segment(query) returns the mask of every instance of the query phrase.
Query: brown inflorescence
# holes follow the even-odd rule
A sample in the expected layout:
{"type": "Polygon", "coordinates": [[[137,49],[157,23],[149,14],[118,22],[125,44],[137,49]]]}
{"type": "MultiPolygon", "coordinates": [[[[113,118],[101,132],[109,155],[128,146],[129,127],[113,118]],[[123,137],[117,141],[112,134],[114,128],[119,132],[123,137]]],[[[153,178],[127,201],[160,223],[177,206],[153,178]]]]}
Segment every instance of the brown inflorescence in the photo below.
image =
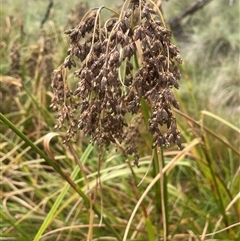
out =
{"type": "Polygon", "coordinates": [[[139,157],[137,145],[138,125],[141,121],[136,122],[135,125],[130,124],[126,116],[142,115],[141,102],[145,101],[151,113],[148,121],[148,131],[153,135],[153,142],[152,147],[161,146],[167,147],[171,144],[176,144],[180,149],[181,143],[180,133],[177,127],[176,120],[172,112],[172,106],[179,109],[179,105],[172,91],[172,87],[179,88],[180,74],[176,62],[181,63],[181,59],[178,48],[171,43],[171,33],[164,25],[157,14],[146,1],[131,0],[129,4],[122,9],[119,17],[108,19],[102,27],[100,20],[100,9],[87,14],[76,27],[65,32],[69,36],[71,45],[64,63],[54,73],[52,84],[54,95],[51,106],[59,113],[57,128],[61,128],[64,123],[69,123],[65,141],[69,141],[79,129],[86,135],[91,137],[92,142],[100,146],[108,146],[112,143],[122,143],[125,147],[125,155],[133,155],[137,166],[139,157]],[[76,89],[72,92],[67,88],[65,71],[80,64],[80,68],[73,73],[78,80],[76,89]],[[132,19],[136,20],[136,14],[139,20],[136,24],[132,19]],[[166,132],[162,130],[165,125],[166,132]]]}

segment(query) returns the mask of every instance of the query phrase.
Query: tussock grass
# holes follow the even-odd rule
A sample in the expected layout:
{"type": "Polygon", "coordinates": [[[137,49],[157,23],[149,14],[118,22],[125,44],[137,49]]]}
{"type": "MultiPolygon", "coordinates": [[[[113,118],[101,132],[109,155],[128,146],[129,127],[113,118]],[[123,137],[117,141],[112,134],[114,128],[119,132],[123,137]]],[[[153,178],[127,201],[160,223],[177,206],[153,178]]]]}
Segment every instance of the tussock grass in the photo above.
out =
{"type": "MultiPolygon", "coordinates": [[[[180,104],[180,111],[174,110],[182,137],[183,147],[180,151],[173,147],[152,152],[147,146],[149,136],[143,132],[141,140],[142,150],[139,162],[140,168],[133,167],[130,162],[112,148],[105,152],[101,152],[90,144],[88,139],[79,134],[76,143],[62,145],[61,134],[54,131],[56,116],[49,108],[52,95],[50,87],[51,73],[45,71],[44,63],[47,57],[51,57],[52,65],[55,69],[63,60],[68,47],[67,39],[62,34],[66,22],[61,16],[67,16],[68,12],[65,7],[54,9],[54,16],[62,21],[49,20],[44,27],[44,32],[35,29],[41,17],[34,19],[34,7],[23,24],[25,34],[21,35],[20,21],[10,17],[12,9],[19,9],[14,0],[14,4],[4,5],[1,15],[3,22],[4,30],[1,41],[2,51],[0,92],[1,98],[0,128],[1,198],[0,204],[1,212],[1,239],[18,241],[35,240],[165,240],[237,240],[240,236],[240,229],[239,150],[239,100],[237,96],[238,78],[238,67],[235,63],[237,43],[233,26],[219,33],[228,47],[224,48],[216,48],[216,43],[210,43],[218,25],[222,28],[236,16],[236,9],[223,11],[222,15],[218,14],[221,9],[226,8],[225,1],[214,1],[203,10],[206,17],[203,21],[201,17],[202,11],[195,16],[194,32],[187,47],[182,47],[182,56],[185,62],[182,71],[181,87],[177,97],[180,104]],[[10,54],[12,47],[16,45],[21,57],[19,67],[13,74],[10,54]],[[32,57],[33,64],[31,72],[26,60],[32,57]],[[211,17],[212,24],[202,23],[211,17]],[[200,49],[196,48],[200,41],[202,45],[200,49]],[[214,7],[215,15],[210,15],[214,7]]],[[[32,4],[39,4],[38,1],[26,1],[32,4]]],[[[174,0],[170,0],[168,4],[174,4],[174,0]]]]}
{"type": "MultiPolygon", "coordinates": [[[[229,1],[212,1],[201,10],[183,19],[181,23],[183,31],[180,38],[176,37],[179,41],[178,43],[180,47],[181,54],[185,62],[186,74],[183,73],[183,78],[180,95],[184,98],[189,90],[189,84],[200,109],[206,109],[217,114],[239,126],[239,103],[240,99],[239,92],[239,75],[240,71],[239,58],[239,49],[240,45],[239,36],[239,3],[235,0],[231,6],[229,1]]],[[[163,5],[166,12],[166,16],[169,18],[182,11],[185,6],[189,5],[192,1],[185,1],[184,5],[174,0],[168,2],[164,2],[163,5]]],[[[196,106],[187,105],[193,108],[193,113],[196,106]]]]}

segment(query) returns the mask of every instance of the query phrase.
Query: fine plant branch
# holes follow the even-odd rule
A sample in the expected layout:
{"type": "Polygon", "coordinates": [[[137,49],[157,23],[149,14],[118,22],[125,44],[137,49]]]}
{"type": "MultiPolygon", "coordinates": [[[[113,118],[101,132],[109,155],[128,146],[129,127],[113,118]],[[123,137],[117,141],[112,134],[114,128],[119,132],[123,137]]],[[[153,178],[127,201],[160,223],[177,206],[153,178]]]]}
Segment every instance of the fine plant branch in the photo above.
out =
{"type": "Polygon", "coordinates": [[[41,22],[40,28],[42,29],[44,25],[48,19],[50,14],[50,12],[53,6],[53,2],[54,4],[53,0],[50,0],[49,4],[47,8],[47,10],[44,17],[41,22]]]}
{"type": "Polygon", "coordinates": [[[171,29],[175,29],[179,26],[181,21],[187,16],[192,14],[204,7],[204,6],[212,1],[213,0],[197,0],[197,1],[193,3],[190,5],[180,13],[176,16],[168,20],[168,24],[170,25],[171,29]]]}

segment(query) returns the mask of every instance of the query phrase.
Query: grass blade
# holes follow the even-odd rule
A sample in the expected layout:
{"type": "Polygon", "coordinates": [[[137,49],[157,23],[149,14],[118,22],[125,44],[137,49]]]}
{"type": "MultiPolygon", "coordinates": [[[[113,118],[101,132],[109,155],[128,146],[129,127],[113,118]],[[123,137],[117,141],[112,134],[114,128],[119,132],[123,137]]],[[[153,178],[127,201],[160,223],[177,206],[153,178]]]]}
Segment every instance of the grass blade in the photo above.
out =
{"type": "MultiPolygon", "coordinates": [[[[68,191],[70,187],[71,186],[67,183],[62,190],[56,201],[51,209],[48,214],[40,228],[33,241],[36,241],[40,240],[41,236],[53,220],[54,219],[54,215],[62,201],[68,191]]],[[[93,146],[92,145],[88,145],[88,146],[84,153],[83,152],[82,160],[83,164],[85,162],[91,152],[93,148],[93,146]]],[[[80,170],[78,166],[76,166],[71,176],[72,180],[75,180],[80,170]]]]}
{"type": "Polygon", "coordinates": [[[221,122],[227,126],[231,128],[240,134],[240,129],[238,128],[234,125],[230,123],[224,119],[219,116],[214,114],[214,113],[204,110],[200,112],[204,115],[205,115],[209,116],[219,121],[220,122],[221,122]]]}

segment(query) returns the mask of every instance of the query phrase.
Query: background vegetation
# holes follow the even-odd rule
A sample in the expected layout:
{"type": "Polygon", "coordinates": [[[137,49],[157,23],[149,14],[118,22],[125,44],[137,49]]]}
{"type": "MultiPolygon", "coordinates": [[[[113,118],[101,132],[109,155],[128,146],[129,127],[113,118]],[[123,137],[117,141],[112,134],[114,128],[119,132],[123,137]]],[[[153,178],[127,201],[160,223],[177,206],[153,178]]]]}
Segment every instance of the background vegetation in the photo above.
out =
{"type": "MultiPolygon", "coordinates": [[[[182,77],[179,91],[175,92],[180,104],[180,111],[175,111],[182,137],[183,147],[180,151],[175,146],[164,150],[163,154],[152,151],[146,145],[149,136],[145,135],[138,141],[142,143],[140,163],[140,168],[133,167],[114,147],[103,153],[91,146],[88,139],[80,134],[76,142],[68,146],[61,143],[61,134],[54,129],[57,115],[49,107],[52,95],[50,84],[53,70],[63,62],[69,45],[67,36],[63,34],[64,30],[74,27],[89,7],[107,5],[117,9],[114,1],[92,1],[87,4],[80,4],[75,0],[70,2],[55,0],[46,22],[43,21],[50,1],[8,1],[2,0],[1,17],[1,86],[0,90],[1,132],[0,152],[1,172],[1,240],[72,240],[167,240],[212,240],[240,240],[240,187],[239,183],[240,167],[239,163],[240,127],[239,114],[240,110],[239,75],[240,71],[239,54],[240,41],[239,34],[239,1],[213,0],[202,9],[188,16],[181,21],[180,31],[176,32],[174,40],[180,48],[184,62],[181,68],[182,77]]],[[[164,17],[169,20],[187,7],[192,1],[170,0],[162,3],[164,17]]],[[[68,78],[70,87],[76,83],[70,71],[68,78]]]]}

